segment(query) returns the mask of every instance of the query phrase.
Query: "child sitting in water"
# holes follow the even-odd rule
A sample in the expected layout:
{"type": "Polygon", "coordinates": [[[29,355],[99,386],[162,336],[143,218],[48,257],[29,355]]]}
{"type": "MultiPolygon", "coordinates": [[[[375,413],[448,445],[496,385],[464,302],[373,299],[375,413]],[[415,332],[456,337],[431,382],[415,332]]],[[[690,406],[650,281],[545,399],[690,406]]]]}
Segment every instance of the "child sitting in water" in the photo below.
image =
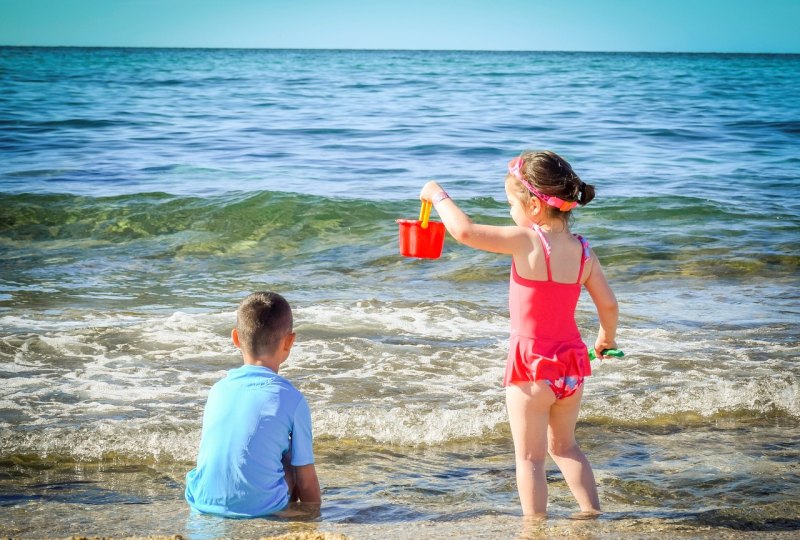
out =
{"type": "Polygon", "coordinates": [[[601,329],[593,346],[599,358],[606,349],[616,349],[615,337],[618,317],[618,305],[597,258],[582,237],[570,233],[569,224],[571,209],[592,201],[595,189],[581,181],[566,161],[551,151],[524,153],[509,163],[505,186],[514,226],[487,226],[473,223],[436,182],[428,182],[421,191],[420,199],[432,202],[450,234],[458,241],[471,247],[512,256],[509,296],[511,327],[510,347],[504,377],[508,415],[515,447],[517,484],[524,515],[546,516],[547,484],[544,463],[546,451],[554,459],[582,510],[587,513],[600,513],[600,504],[591,466],[575,440],[575,432],[585,377],[591,374],[589,357],[575,321],[575,311],[582,287],[587,289],[598,311],[601,329]]]}
{"type": "Polygon", "coordinates": [[[285,508],[289,502],[321,503],[320,488],[314,464],[310,411],[305,398],[290,382],[277,374],[280,366],[288,357],[295,340],[291,307],[283,297],[274,292],[256,292],[244,299],[238,308],[236,326],[232,331],[233,344],[242,351],[244,365],[228,372],[226,377],[214,384],[210,391],[204,412],[202,434],[196,468],[187,473],[185,497],[190,506],[201,512],[233,517],[253,517],[273,514],[285,508]]]}

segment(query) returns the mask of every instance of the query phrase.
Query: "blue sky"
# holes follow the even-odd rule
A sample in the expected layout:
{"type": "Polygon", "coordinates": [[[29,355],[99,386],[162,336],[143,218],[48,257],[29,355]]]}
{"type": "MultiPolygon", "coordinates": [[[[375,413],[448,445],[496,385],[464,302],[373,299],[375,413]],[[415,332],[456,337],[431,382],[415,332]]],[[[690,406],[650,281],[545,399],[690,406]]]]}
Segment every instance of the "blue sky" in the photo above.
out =
{"type": "Polygon", "coordinates": [[[725,52],[767,52],[800,53],[800,0],[371,0],[0,0],[0,45],[310,48],[522,50],[725,52]]]}

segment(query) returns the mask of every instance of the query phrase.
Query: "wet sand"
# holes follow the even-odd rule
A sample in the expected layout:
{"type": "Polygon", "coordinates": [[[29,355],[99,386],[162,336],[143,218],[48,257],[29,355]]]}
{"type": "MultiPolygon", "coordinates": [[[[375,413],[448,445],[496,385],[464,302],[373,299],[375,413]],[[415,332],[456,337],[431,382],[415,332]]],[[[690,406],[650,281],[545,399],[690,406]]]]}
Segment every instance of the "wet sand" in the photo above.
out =
{"type": "MultiPolygon", "coordinates": [[[[779,540],[797,538],[797,531],[739,531],[711,525],[702,527],[650,518],[615,519],[607,521],[603,519],[591,520],[569,519],[527,520],[506,516],[484,516],[479,518],[453,521],[398,523],[376,525],[354,524],[324,524],[325,531],[313,530],[318,524],[303,522],[286,523],[287,528],[306,529],[277,535],[236,536],[239,538],[250,538],[262,540],[332,540],[438,538],[481,539],[495,539],[506,538],[520,540],[531,540],[543,538],[572,538],[600,540],[617,538],[636,539],[674,538],[685,539],[725,539],[734,540],[756,538],[763,538],[779,540]]],[[[69,540],[187,540],[195,536],[174,535],[126,536],[70,536],[69,540]]]]}
{"type": "MultiPolygon", "coordinates": [[[[264,537],[258,540],[349,540],[346,536],[340,534],[328,533],[290,533],[285,535],[264,537]]],[[[182,535],[174,535],[172,536],[140,536],[120,538],[97,536],[73,536],[67,540],[186,540],[182,535]]]]}
{"type": "MultiPolygon", "coordinates": [[[[340,534],[330,533],[305,533],[291,533],[278,536],[274,536],[264,537],[258,540],[349,540],[346,536],[340,534]]],[[[185,537],[181,535],[173,535],[171,536],[137,536],[120,538],[100,536],[72,536],[67,540],[185,540],[185,537]]]]}

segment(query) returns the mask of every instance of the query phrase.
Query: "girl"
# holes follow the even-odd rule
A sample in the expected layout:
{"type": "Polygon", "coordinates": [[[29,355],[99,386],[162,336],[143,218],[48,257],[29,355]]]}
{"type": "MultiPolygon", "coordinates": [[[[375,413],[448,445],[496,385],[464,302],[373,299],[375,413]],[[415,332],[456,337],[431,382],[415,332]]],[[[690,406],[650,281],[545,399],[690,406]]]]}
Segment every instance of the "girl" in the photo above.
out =
{"type": "Polygon", "coordinates": [[[504,377],[508,415],[515,448],[517,486],[524,515],[546,516],[547,487],[544,463],[546,451],[553,458],[584,513],[600,513],[600,506],[592,468],[576,442],[574,433],[580,407],[584,378],[591,374],[590,361],[575,321],[574,314],[582,286],[586,287],[597,309],[600,327],[594,348],[599,358],[604,350],[616,348],[615,338],[618,316],[618,305],[597,258],[583,238],[569,232],[569,219],[573,208],[587,204],[594,198],[594,187],[583,183],[565,160],[551,151],[524,153],[509,163],[505,186],[514,226],[487,226],[473,223],[436,182],[428,182],[421,191],[420,199],[432,202],[448,231],[457,241],[474,248],[512,256],[509,296],[511,327],[510,347],[504,377]]]}

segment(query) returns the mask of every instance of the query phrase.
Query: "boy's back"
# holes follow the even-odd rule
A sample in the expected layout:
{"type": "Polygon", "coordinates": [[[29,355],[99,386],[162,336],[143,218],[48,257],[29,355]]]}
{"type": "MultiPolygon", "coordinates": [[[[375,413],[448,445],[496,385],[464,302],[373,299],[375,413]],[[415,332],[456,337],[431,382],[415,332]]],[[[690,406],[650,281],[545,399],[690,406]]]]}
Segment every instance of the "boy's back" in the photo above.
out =
{"type": "Polygon", "coordinates": [[[210,391],[203,418],[203,430],[196,468],[187,474],[186,498],[191,506],[202,512],[237,517],[248,517],[271,514],[284,508],[290,502],[281,459],[290,448],[291,435],[291,465],[298,466],[313,463],[311,424],[309,408],[302,394],[286,380],[265,367],[245,365],[229,372],[227,377],[217,382],[210,391]]]}
{"type": "Polygon", "coordinates": [[[188,503],[198,511],[232,517],[253,517],[271,514],[284,509],[290,501],[319,504],[321,499],[319,484],[314,464],[310,410],[305,398],[290,382],[277,374],[282,363],[288,358],[296,337],[292,329],[291,308],[284,298],[273,292],[252,293],[241,303],[237,312],[237,325],[232,332],[233,344],[242,351],[244,365],[231,371],[210,389],[203,417],[203,427],[196,468],[187,473],[185,496],[188,503]]]}

